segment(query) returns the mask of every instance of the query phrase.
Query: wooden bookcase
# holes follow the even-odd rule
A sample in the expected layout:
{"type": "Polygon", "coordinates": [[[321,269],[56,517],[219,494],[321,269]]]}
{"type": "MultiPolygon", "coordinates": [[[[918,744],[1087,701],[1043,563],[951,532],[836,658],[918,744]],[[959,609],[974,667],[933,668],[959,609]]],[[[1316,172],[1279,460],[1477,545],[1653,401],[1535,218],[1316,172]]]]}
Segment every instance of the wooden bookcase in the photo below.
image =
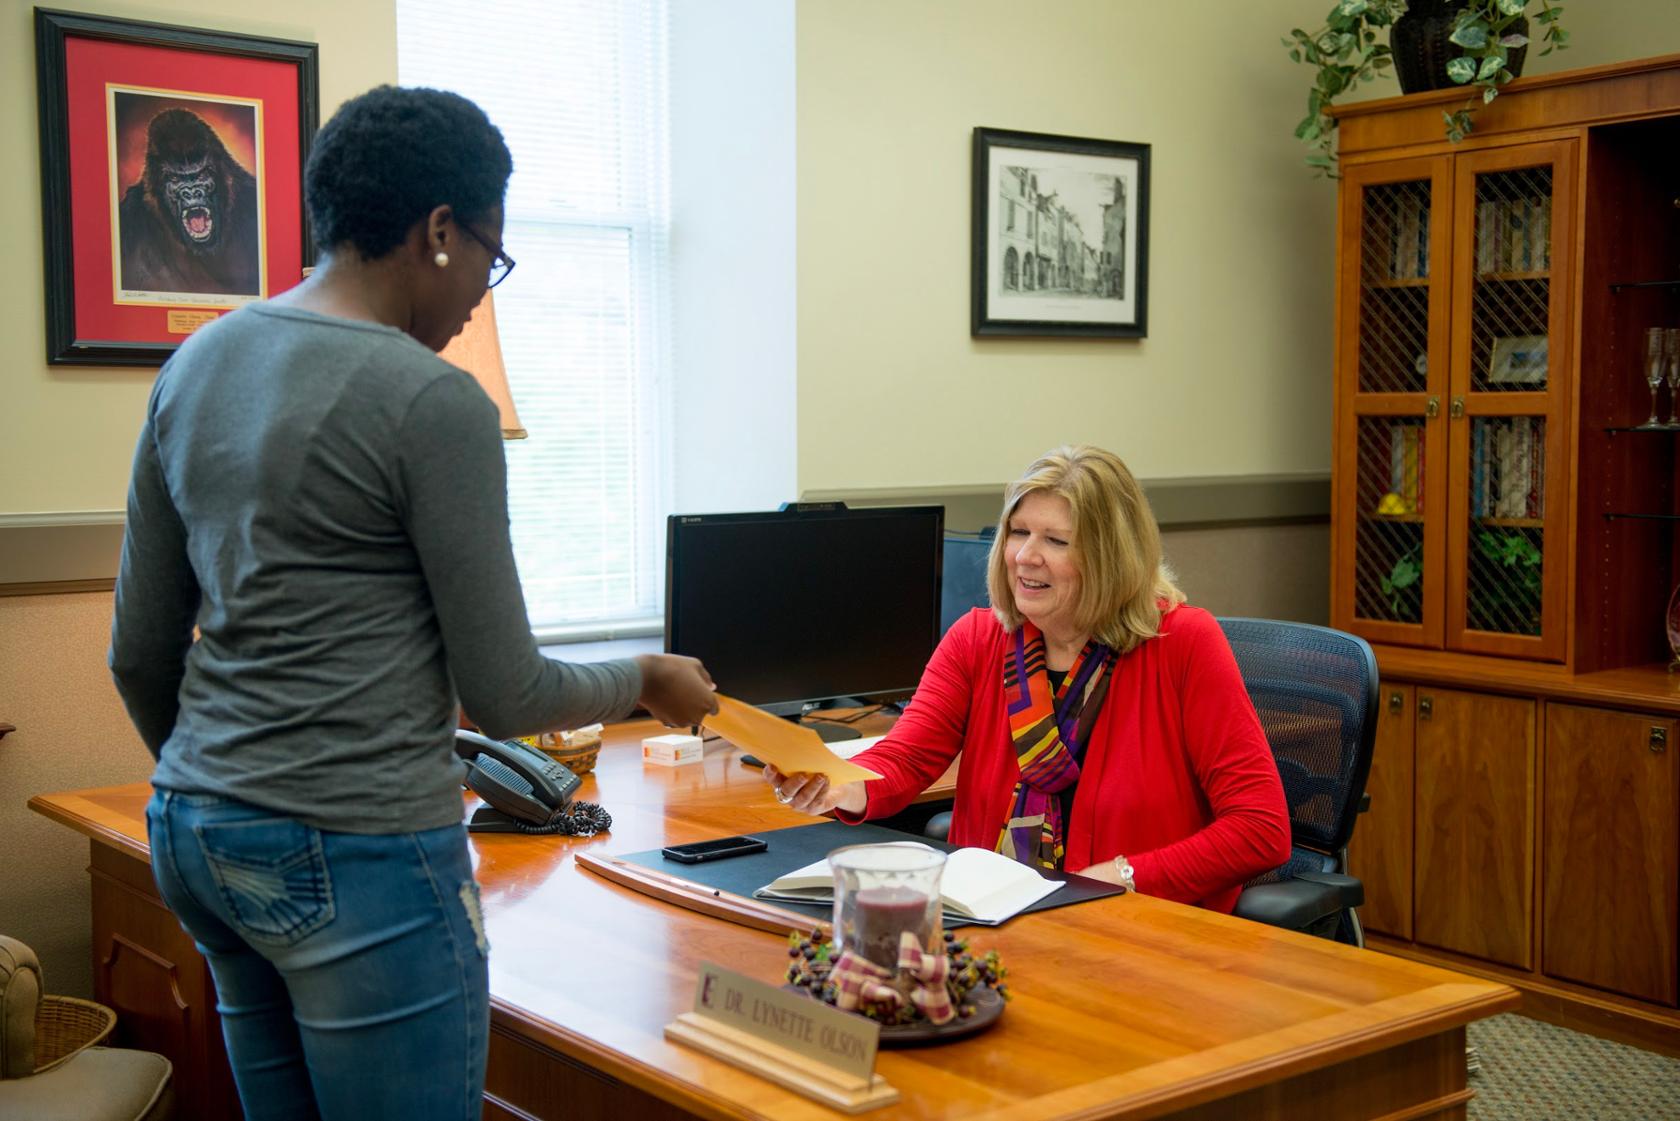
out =
{"type": "Polygon", "coordinates": [[[1680,1055],[1680,674],[1669,674],[1665,611],[1680,579],[1680,427],[1644,428],[1652,403],[1642,369],[1646,327],[1680,327],[1680,55],[1518,80],[1477,114],[1474,134],[1458,146],[1443,141],[1440,116],[1466,97],[1448,90],[1339,109],[1343,179],[1339,190],[1331,613],[1334,625],[1367,638],[1376,650],[1384,684],[1370,811],[1356,830],[1350,856],[1368,891],[1365,918],[1373,947],[1506,980],[1523,989],[1530,1014],[1680,1055]]]}

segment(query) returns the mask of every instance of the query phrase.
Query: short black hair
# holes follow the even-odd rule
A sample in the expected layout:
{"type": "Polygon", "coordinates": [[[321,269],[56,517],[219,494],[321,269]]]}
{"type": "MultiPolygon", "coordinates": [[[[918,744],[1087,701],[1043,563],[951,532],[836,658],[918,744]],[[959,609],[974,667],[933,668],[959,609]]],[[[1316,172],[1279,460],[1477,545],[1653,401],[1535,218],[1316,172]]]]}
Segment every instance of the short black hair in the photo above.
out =
{"type": "Polygon", "coordinates": [[[513,163],[501,133],[476,104],[454,93],[433,89],[386,86],[377,87],[344,103],[317,135],[305,171],[305,196],[317,246],[325,250],[352,244],[364,259],[380,258],[402,243],[410,228],[438,206],[448,204],[463,221],[477,220],[502,203],[513,163]]]}

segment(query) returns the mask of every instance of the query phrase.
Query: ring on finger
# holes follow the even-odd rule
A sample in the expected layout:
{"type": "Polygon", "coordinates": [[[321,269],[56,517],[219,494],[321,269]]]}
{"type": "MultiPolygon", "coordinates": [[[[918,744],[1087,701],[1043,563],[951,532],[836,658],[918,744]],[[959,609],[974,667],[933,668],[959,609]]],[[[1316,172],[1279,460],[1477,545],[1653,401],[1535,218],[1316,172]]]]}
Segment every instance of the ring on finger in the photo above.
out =
{"type": "Polygon", "coordinates": [[[784,794],[780,789],[775,789],[775,796],[777,801],[784,805],[789,804],[792,800],[792,796],[784,794]]]}

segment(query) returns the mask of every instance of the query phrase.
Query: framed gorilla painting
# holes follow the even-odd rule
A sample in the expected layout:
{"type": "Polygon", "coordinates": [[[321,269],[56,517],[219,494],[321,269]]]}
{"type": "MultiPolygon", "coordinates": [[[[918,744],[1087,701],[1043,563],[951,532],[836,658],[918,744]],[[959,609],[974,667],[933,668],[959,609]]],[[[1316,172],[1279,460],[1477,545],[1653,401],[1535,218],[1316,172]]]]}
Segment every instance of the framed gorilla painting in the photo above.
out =
{"type": "Polygon", "coordinates": [[[302,171],[318,122],[317,48],[314,44],[36,9],[46,293],[47,360],[51,364],[154,366],[161,364],[190,332],[233,308],[268,297],[297,283],[314,254],[303,203],[302,171]]]}

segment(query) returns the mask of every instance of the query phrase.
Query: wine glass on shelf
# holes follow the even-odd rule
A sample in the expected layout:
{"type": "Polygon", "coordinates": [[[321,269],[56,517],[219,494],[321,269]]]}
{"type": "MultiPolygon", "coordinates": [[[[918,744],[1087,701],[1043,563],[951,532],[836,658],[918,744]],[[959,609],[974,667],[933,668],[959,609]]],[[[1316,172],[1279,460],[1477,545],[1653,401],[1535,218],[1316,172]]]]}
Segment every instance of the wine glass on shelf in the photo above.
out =
{"type": "Polygon", "coordinates": [[[1646,329],[1645,378],[1651,394],[1651,414],[1642,427],[1651,428],[1659,427],[1661,423],[1658,413],[1658,392],[1664,381],[1664,362],[1666,341],[1664,328],[1659,327],[1651,327],[1646,329]]]}
{"type": "Polygon", "coordinates": [[[1665,352],[1666,382],[1670,392],[1670,414],[1667,424],[1671,427],[1680,426],[1680,385],[1680,327],[1669,327],[1665,333],[1665,352]]]}

